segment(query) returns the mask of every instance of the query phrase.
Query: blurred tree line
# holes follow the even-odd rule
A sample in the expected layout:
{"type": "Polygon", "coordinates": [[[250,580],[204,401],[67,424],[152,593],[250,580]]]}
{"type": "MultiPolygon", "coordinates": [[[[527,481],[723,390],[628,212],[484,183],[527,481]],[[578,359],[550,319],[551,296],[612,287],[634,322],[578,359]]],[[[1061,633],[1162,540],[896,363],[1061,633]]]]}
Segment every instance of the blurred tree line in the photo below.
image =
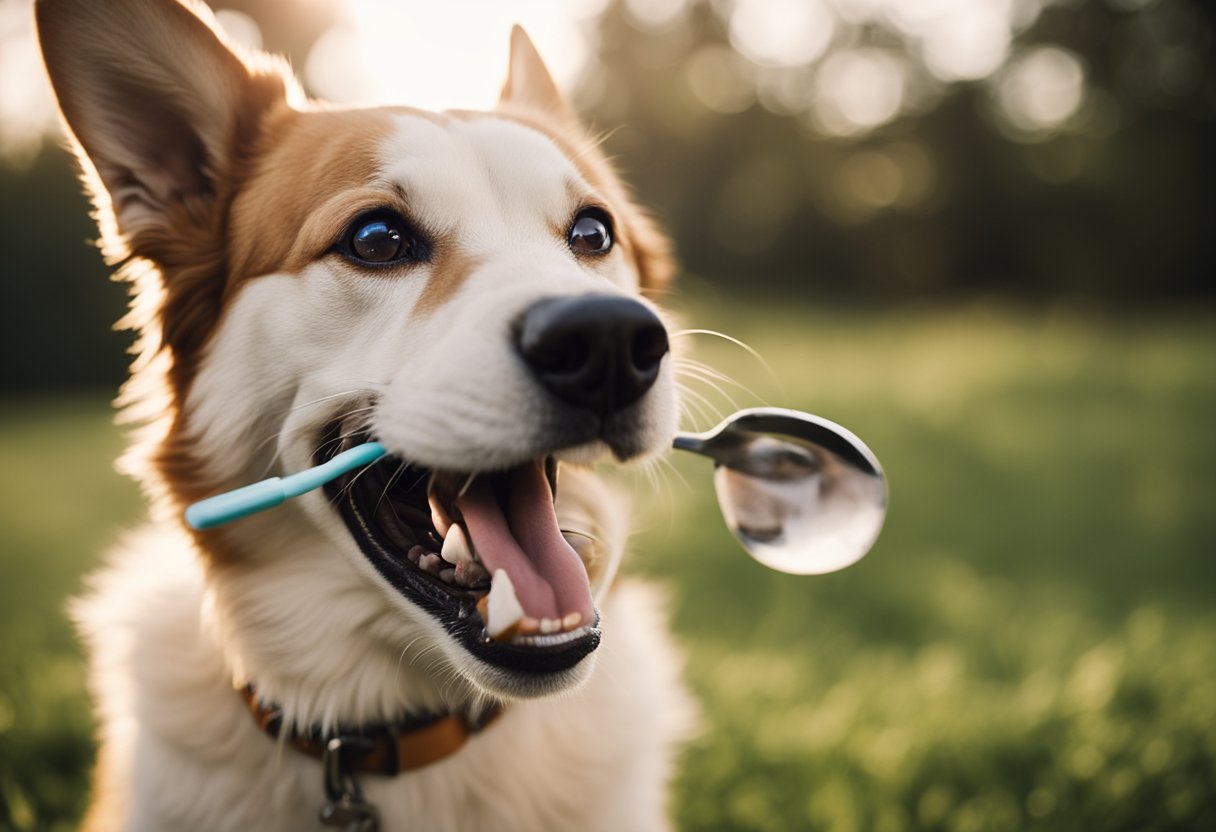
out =
{"type": "MultiPolygon", "coordinates": [[[[812,66],[759,66],[740,57],[708,73],[700,72],[707,56],[723,55],[738,33],[729,30],[720,2],[696,2],[678,19],[655,26],[639,25],[629,3],[617,0],[603,17],[600,62],[585,84],[591,114],[608,133],[605,144],[674,234],[686,268],[724,286],[877,301],[997,293],[1029,298],[1078,295],[1114,304],[1213,298],[1216,242],[1216,77],[1213,73],[1213,4],[1174,2],[1091,2],[1046,4],[1014,38],[1006,65],[981,78],[943,83],[925,71],[916,42],[883,21],[838,21],[833,45],[812,66]],[[838,62],[833,51],[889,57],[903,67],[902,111],[856,114],[862,125],[825,125],[812,109],[834,91],[816,83],[838,62]],[[1085,73],[1075,111],[1058,124],[1016,125],[1001,109],[1019,55],[1034,55],[1042,45],[1072,58],[1085,73]],[[811,124],[801,111],[809,102],[789,100],[788,88],[810,91],[811,124]],[[717,100],[717,89],[738,85],[737,100],[717,100]]],[[[867,92],[845,76],[845,96],[867,92]]],[[[1041,72],[1028,80],[1046,86],[1056,80],[1041,72]]]]}
{"type": "MultiPolygon", "coordinates": [[[[1213,4],[1182,0],[674,0],[610,0],[590,25],[598,45],[574,97],[638,192],[673,234],[685,269],[730,290],[876,303],[998,295],[1033,300],[1067,297],[1110,306],[1212,301],[1216,238],[1216,87],[1213,4]]],[[[11,301],[0,306],[0,391],[66,386],[112,385],[122,378],[128,336],[107,331],[126,303],[88,242],[95,234],[64,153],[49,143],[23,164],[0,163],[0,249],[11,301]]],[[[261,24],[266,48],[288,54],[297,66],[340,11],[330,4],[223,0],[215,5],[245,12],[261,24]]]]}

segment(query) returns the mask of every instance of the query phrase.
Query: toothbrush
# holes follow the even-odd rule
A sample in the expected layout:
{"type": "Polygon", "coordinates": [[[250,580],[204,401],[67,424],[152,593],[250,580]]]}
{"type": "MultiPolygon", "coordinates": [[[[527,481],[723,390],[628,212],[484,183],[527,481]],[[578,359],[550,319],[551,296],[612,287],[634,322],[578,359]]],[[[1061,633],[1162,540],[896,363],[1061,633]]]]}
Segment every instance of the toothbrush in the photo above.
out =
{"type": "Polygon", "coordinates": [[[355,447],[336,455],[326,462],[286,477],[274,477],[196,502],[187,508],[185,515],[188,525],[197,530],[211,529],[279,505],[288,499],[296,497],[315,489],[346,473],[374,462],[386,454],[386,449],[381,443],[373,441],[355,447]]]}

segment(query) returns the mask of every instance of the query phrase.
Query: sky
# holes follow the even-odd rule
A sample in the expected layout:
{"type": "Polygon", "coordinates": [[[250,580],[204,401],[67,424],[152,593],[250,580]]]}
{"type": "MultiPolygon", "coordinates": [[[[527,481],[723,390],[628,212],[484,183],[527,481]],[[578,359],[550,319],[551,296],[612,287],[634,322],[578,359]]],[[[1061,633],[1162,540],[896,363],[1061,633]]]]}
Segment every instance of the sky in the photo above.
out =
{"type": "MultiPolygon", "coordinates": [[[[802,118],[813,133],[846,138],[863,135],[921,106],[953,82],[985,82],[991,87],[995,109],[1016,138],[1050,133],[1081,111],[1085,102],[1085,67],[1075,54],[1061,47],[1017,48],[1015,36],[1033,24],[1047,4],[1068,0],[706,0],[728,28],[730,47],[710,46],[698,51],[683,70],[699,102],[715,112],[739,112],[757,101],[768,110],[802,118]],[[906,49],[879,48],[855,43],[860,26],[877,25],[904,41],[906,49]]],[[[394,103],[432,109],[490,107],[505,75],[509,29],[517,21],[527,29],[560,85],[569,90],[596,52],[594,20],[608,0],[517,0],[426,2],[419,0],[291,0],[295,2],[338,4],[338,24],[323,34],[297,69],[317,96],[343,104],[394,103]]],[[[30,158],[58,122],[34,37],[31,0],[0,0],[0,161],[30,158]]],[[[691,0],[624,0],[630,17],[641,28],[679,27],[691,0]]],[[[255,21],[214,1],[219,22],[234,40],[256,46],[262,41],[255,21]]],[[[1107,0],[1131,8],[1156,0],[1107,0]]]]}

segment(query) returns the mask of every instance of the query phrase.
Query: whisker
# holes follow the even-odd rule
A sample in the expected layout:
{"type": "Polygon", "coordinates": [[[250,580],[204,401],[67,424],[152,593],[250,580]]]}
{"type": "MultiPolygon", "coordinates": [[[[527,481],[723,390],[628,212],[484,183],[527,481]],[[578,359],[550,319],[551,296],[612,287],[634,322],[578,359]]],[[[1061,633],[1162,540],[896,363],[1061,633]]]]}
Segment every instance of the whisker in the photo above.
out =
{"type": "Polygon", "coordinates": [[[477,475],[476,472],[470,472],[468,477],[458,492],[457,499],[462,498],[475,480],[477,475]]]}
{"type": "Polygon", "coordinates": [[[666,457],[657,457],[652,461],[657,474],[661,474],[665,478],[669,475],[674,475],[685,489],[689,495],[693,495],[695,492],[684,476],[674,464],[666,457]]]}
{"type": "Polygon", "coordinates": [[[688,390],[687,386],[679,382],[675,382],[677,389],[680,393],[679,402],[681,413],[680,423],[684,422],[686,418],[694,424],[702,420],[711,421],[712,417],[708,416],[703,404],[694,400],[692,396],[692,391],[688,390]]]}
{"type": "Polygon", "coordinates": [[[677,382],[677,386],[680,391],[682,396],[687,396],[691,399],[699,402],[707,408],[718,422],[724,417],[719,408],[718,410],[710,400],[698,392],[687,387],[687,385],[677,382]]]}
{"type": "Polygon", "coordinates": [[[656,457],[642,461],[639,467],[646,477],[651,489],[658,494],[665,495],[669,498],[661,501],[665,508],[667,536],[674,534],[676,515],[676,500],[670,499],[671,491],[669,474],[674,474],[690,497],[693,493],[691,488],[683,476],[666,457],[656,457]]]}
{"type": "Polygon", "coordinates": [[[432,643],[426,647],[412,658],[410,662],[410,666],[415,666],[419,660],[433,650],[437,649],[439,645],[436,643],[432,643]]]}
{"type": "Polygon", "coordinates": [[[294,405],[288,409],[285,413],[293,413],[299,410],[339,398],[347,396],[352,396],[358,393],[367,392],[359,389],[353,389],[317,398],[310,401],[294,405]]]}
{"type": "Polygon", "coordinates": [[[357,482],[363,476],[373,467],[374,462],[362,468],[335,494],[333,498],[329,501],[331,505],[336,506],[340,498],[344,498],[349,495],[357,482]]]}
{"type": "MultiPolygon", "coordinates": [[[[255,453],[269,443],[309,429],[313,425],[303,424],[290,428],[278,430],[260,441],[254,449],[255,453]]],[[[275,464],[280,460],[283,447],[279,446],[275,451],[268,462],[263,473],[268,474],[275,464]]],[[[374,409],[374,404],[369,406],[348,411],[340,416],[343,420],[355,414],[374,409]]],[[[319,453],[320,448],[313,448],[313,454],[319,453]]],[[[284,411],[285,414],[291,411],[284,411]]]]}
{"type": "Polygon", "coordinates": [[[684,487],[690,495],[694,493],[694,489],[677,467],[668,459],[664,457],[658,460],[660,468],[674,476],[684,487]]]}
{"type": "Polygon", "coordinates": [[[657,466],[653,460],[649,459],[641,461],[639,469],[646,479],[649,486],[653,491],[660,491],[660,485],[657,474],[657,466]]]}
{"type": "Polygon", "coordinates": [[[781,380],[769,364],[758,351],[739,339],[714,330],[704,329],[684,329],[675,331],[668,336],[673,339],[694,335],[706,335],[722,339],[742,349],[758,361],[764,368],[776,385],[779,391],[784,395],[784,390],[781,380]]]}
{"type": "Polygon", "coordinates": [[[713,418],[706,416],[702,407],[698,404],[694,410],[694,403],[689,399],[681,399],[680,407],[679,424],[684,425],[688,425],[690,430],[697,431],[711,424],[713,418]]]}
{"type": "MultiPolygon", "coordinates": [[[[324,441],[313,449],[312,456],[314,457],[320,454],[334,444],[338,444],[347,439],[358,435],[366,429],[366,424],[361,424],[344,433],[341,433],[324,441]]],[[[343,418],[347,418],[360,411],[352,411],[343,418]]]]}
{"type": "Polygon", "coordinates": [[[695,371],[700,374],[732,385],[744,391],[754,398],[764,400],[758,394],[729,375],[703,362],[684,357],[676,359],[674,365],[677,373],[695,371]]]}
{"type": "MultiPolygon", "coordinates": [[[[251,456],[255,456],[267,444],[310,428],[311,425],[305,424],[286,429],[282,429],[271,434],[260,441],[254,448],[251,456]]],[[[263,471],[263,476],[267,476],[281,457],[282,448],[278,447],[267,463],[263,471]]],[[[362,412],[374,409],[375,404],[352,410],[342,414],[341,418],[345,419],[362,412]]],[[[295,410],[321,402],[318,400],[281,412],[280,417],[284,416],[295,410]]],[[[314,455],[322,449],[318,448],[313,450],[314,455]]],[[[348,394],[344,393],[334,396],[339,397],[348,394]]],[[[360,391],[347,391],[352,394],[360,391]]]]}
{"type": "Polygon", "coordinates": [[[407,643],[403,648],[399,656],[398,662],[396,667],[394,681],[395,686],[400,682],[400,675],[404,662],[405,657],[409,650],[425,635],[419,635],[407,643]]]}
{"type": "Polygon", "coordinates": [[[689,369],[685,369],[677,372],[677,374],[685,378],[696,380],[710,387],[720,395],[727,400],[733,409],[738,410],[739,406],[732,396],[713,380],[709,378],[699,375],[696,371],[689,369]]]}
{"type": "MultiPolygon", "coordinates": [[[[376,514],[388,493],[400,478],[408,467],[406,462],[402,461],[391,476],[387,480],[380,496],[377,501],[372,513],[376,514]]],[[[390,507],[396,516],[395,507],[390,500],[390,507]]],[[[400,522],[400,516],[395,517],[400,522]]]]}

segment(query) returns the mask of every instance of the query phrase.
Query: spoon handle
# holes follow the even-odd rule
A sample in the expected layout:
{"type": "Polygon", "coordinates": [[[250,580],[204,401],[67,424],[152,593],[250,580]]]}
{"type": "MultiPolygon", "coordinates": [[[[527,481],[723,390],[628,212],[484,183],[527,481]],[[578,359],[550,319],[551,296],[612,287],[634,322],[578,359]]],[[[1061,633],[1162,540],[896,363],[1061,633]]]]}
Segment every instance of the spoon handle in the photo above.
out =
{"type": "Polygon", "coordinates": [[[703,435],[681,433],[676,435],[672,447],[677,450],[687,451],[697,453],[701,452],[705,441],[703,435]]]}

